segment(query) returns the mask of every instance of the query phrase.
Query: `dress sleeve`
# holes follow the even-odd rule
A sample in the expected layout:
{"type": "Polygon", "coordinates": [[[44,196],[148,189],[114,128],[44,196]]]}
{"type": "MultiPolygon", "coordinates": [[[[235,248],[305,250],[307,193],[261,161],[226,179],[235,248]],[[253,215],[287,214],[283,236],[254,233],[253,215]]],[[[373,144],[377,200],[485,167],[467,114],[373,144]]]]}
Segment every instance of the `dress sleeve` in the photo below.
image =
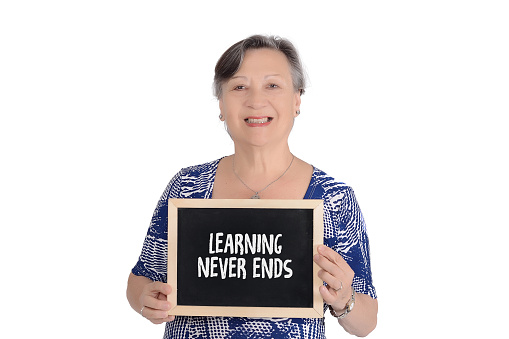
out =
{"type": "Polygon", "coordinates": [[[180,171],[178,174],[174,176],[167,186],[155,208],[147,234],[145,238],[141,254],[137,263],[132,270],[133,275],[144,276],[154,281],[158,281],[167,282],[167,257],[168,235],[167,231],[168,219],[168,198],[178,198],[181,190],[181,179],[182,175],[180,171]]]}
{"type": "Polygon", "coordinates": [[[353,190],[347,186],[343,193],[338,205],[336,220],[337,224],[335,237],[326,239],[328,246],[339,252],[353,270],[355,274],[353,281],[353,287],[356,292],[368,295],[375,299],[377,298],[375,289],[373,283],[370,262],[370,255],[369,240],[367,234],[365,222],[353,190]]]}

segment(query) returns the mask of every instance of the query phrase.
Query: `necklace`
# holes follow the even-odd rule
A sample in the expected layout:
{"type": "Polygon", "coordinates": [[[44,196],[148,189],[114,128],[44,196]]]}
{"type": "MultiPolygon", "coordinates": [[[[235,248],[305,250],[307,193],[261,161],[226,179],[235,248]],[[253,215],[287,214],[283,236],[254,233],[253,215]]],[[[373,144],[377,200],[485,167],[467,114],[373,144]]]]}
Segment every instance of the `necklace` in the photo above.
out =
{"type": "Polygon", "coordinates": [[[262,189],[258,191],[256,191],[249,187],[240,177],[236,172],[235,169],[235,154],[233,157],[232,166],[233,172],[235,175],[244,186],[250,190],[255,193],[251,198],[252,199],[260,199],[259,194],[284,176],[290,168],[292,165],[295,158],[294,154],[293,156],[289,166],[288,167],[278,178],[271,182],[266,186],[262,189]]]}

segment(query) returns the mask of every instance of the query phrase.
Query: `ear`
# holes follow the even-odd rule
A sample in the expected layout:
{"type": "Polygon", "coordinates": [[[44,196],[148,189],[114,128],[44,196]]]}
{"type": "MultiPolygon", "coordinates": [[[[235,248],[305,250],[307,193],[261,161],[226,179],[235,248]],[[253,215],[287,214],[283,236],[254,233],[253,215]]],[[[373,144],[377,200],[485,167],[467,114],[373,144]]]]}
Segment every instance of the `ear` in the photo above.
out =
{"type": "Polygon", "coordinates": [[[222,118],[219,120],[223,121],[225,120],[223,112],[223,101],[221,97],[218,101],[219,103],[220,115],[222,115],[222,118]]]}
{"type": "Polygon", "coordinates": [[[298,92],[295,92],[294,101],[294,117],[297,117],[298,114],[295,112],[300,111],[301,99],[300,91],[296,91],[298,92]]]}

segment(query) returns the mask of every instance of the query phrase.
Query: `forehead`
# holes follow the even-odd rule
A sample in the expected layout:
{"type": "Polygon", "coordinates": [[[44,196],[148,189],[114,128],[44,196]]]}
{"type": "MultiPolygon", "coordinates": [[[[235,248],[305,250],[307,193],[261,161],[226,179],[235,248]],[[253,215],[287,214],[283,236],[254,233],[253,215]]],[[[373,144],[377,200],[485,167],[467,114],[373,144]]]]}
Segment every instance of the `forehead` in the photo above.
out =
{"type": "Polygon", "coordinates": [[[265,48],[260,49],[251,49],[245,52],[244,58],[239,69],[235,75],[243,75],[246,73],[259,73],[265,75],[269,73],[274,74],[278,74],[282,76],[291,76],[290,66],[286,56],[281,52],[276,50],[265,48]]]}

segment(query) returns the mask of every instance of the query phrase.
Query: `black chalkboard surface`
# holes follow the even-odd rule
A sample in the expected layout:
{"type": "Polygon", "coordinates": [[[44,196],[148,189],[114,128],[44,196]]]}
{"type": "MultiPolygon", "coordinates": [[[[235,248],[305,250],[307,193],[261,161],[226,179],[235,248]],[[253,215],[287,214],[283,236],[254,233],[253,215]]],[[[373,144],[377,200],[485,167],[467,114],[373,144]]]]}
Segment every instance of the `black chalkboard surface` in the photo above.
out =
{"type": "Polygon", "coordinates": [[[318,245],[323,243],[323,202],[319,200],[262,200],[240,199],[230,200],[208,199],[169,199],[168,230],[168,282],[172,287],[172,293],[167,297],[174,307],[169,314],[180,315],[197,315],[272,317],[323,317],[323,301],[318,291],[322,282],[317,275],[318,267],[312,259],[318,245]]]}

